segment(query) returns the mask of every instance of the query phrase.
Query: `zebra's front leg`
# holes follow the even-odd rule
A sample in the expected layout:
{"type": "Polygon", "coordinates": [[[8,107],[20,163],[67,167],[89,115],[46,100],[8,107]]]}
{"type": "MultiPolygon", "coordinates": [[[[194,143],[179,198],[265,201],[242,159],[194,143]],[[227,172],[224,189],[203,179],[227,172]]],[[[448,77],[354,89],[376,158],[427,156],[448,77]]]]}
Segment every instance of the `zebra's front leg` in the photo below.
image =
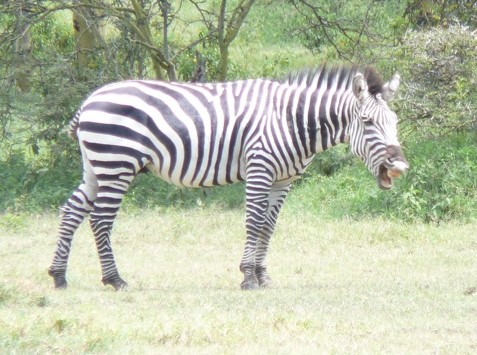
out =
{"type": "Polygon", "coordinates": [[[246,190],[246,227],[247,237],[244,252],[240,266],[240,270],[244,275],[244,279],[240,286],[244,290],[251,290],[259,288],[259,282],[256,273],[256,260],[257,244],[261,234],[265,221],[265,217],[268,206],[268,198],[271,186],[271,178],[263,173],[263,169],[258,168],[255,173],[252,165],[247,173],[246,190]]]}
{"type": "Polygon", "coordinates": [[[94,235],[102,272],[102,283],[105,285],[110,285],[114,287],[116,291],[126,289],[128,285],[120,276],[116,265],[110,239],[112,227],[123,197],[130,183],[122,180],[115,182],[110,182],[106,185],[100,185],[97,198],[94,205],[94,209],[90,218],[90,224],[94,235]]]}
{"type": "Polygon", "coordinates": [[[48,274],[54,279],[55,288],[60,289],[64,289],[67,287],[66,274],[68,260],[72,242],[73,236],[80,224],[93,208],[93,202],[96,197],[97,187],[93,184],[82,183],[71,196],[66,203],[60,210],[62,214],[61,219],[56,246],[52,262],[48,270],[48,274]]]}
{"type": "Polygon", "coordinates": [[[257,245],[256,264],[256,274],[258,281],[260,287],[265,288],[271,286],[272,281],[267,271],[266,260],[269,244],[269,242],[274,232],[278,216],[281,208],[290,189],[291,185],[290,183],[284,186],[276,185],[272,186],[269,196],[268,210],[267,209],[265,222],[257,245]]]}

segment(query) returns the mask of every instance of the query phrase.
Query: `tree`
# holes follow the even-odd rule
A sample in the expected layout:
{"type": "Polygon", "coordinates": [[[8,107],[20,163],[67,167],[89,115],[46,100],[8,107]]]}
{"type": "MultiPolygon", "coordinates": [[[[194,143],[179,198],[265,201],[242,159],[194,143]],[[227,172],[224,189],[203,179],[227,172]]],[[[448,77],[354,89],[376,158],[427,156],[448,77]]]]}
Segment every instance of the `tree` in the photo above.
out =
{"type": "Polygon", "coordinates": [[[396,35],[394,31],[396,24],[396,19],[402,12],[403,4],[390,2],[367,0],[369,1],[347,1],[347,2],[328,0],[318,2],[311,0],[290,0],[302,21],[290,32],[301,39],[307,48],[318,53],[326,52],[328,56],[334,56],[343,60],[364,63],[377,60],[376,55],[381,55],[383,44],[387,46],[394,41],[396,35]]]}
{"type": "MultiPolygon", "coordinates": [[[[180,11],[185,0],[174,2],[167,0],[57,0],[24,0],[18,1],[8,0],[0,2],[0,131],[2,137],[17,140],[18,146],[31,147],[35,154],[42,144],[53,149],[56,143],[67,144],[60,133],[84,97],[93,89],[106,83],[127,78],[154,78],[164,80],[177,80],[177,63],[197,63],[183,79],[204,80],[208,60],[200,52],[199,45],[206,43],[220,52],[219,69],[210,78],[224,80],[227,76],[229,49],[255,0],[237,0],[229,10],[226,0],[220,1],[220,10],[209,10],[214,21],[210,22],[205,18],[197,23],[203,28],[198,37],[180,41],[170,35],[171,24],[187,22],[180,11]],[[74,19],[72,23],[63,21],[70,16],[74,19]],[[106,23],[107,29],[103,34],[106,23]]],[[[206,15],[206,4],[195,2],[195,19],[206,15]]],[[[5,146],[13,147],[13,141],[2,140],[0,150],[5,146]]],[[[59,155],[65,149],[57,149],[59,155]]]]}
{"type": "Polygon", "coordinates": [[[227,77],[229,57],[229,47],[238,34],[241,27],[255,0],[240,0],[238,4],[232,12],[229,20],[227,22],[226,13],[226,0],[222,0],[221,3],[217,26],[217,37],[220,53],[219,76],[218,80],[224,81],[227,77]]]}
{"type": "Polygon", "coordinates": [[[405,83],[406,89],[402,91],[401,98],[396,102],[403,117],[407,118],[408,127],[419,130],[421,134],[442,134],[458,131],[471,131],[477,129],[477,50],[477,36],[468,27],[451,25],[446,28],[436,27],[421,31],[408,31],[403,40],[402,45],[395,50],[398,64],[402,75],[407,78],[405,83]]]}
{"type": "Polygon", "coordinates": [[[220,82],[226,80],[228,72],[229,62],[229,50],[232,43],[237,36],[255,0],[239,0],[235,7],[231,11],[227,11],[227,0],[221,0],[218,13],[213,9],[209,9],[203,6],[205,2],[194,0],[189,1],[194,4],[202,18],[202,23],[207,27],[207,34],[203,39],[211,38],[216,42],[219,49],[220,56],[219,61],[218,76],[217,78],[220,82]]]}
{"type": "Polygon", "coordinates": [[[446,27],[452,24],[461,24],[473,27],[474,29],[477,25],[477,0],[446,0],[442,1],[430,0],[408,0],[403,15],[409,22],[409,26],[413,28],[426,28],[439,26],[446,27]]]}
{"type": "MultiPolygon", "coordinates": [[[[137,0],[131,0],[132,6],[133,7],[134,21],[130,20],[127,16],[117,15],[125,21],[135,35],[139,44],[145,47],[145,48],[150,54],[155,74],[157,79],[164,79],[165,77],[162,72],[165,70],[170,80],[176,80],[176,73],[174,65],[170,60],[168,39],[168,18],[170,11],[170,3],[166,0],[157,0],[161,13],[161,17],[163,20],[163,45],[157,43],[152,33],[150,23],[151,15],[151,11],[146,11],[146,7],[142,4],[146,2],[140,2],[137,0]]],[[[115,10],[120,12],[123,10],[117,9],[115,10]]],[[[152,6],[152,3],[148,5],[152,6]]]]}

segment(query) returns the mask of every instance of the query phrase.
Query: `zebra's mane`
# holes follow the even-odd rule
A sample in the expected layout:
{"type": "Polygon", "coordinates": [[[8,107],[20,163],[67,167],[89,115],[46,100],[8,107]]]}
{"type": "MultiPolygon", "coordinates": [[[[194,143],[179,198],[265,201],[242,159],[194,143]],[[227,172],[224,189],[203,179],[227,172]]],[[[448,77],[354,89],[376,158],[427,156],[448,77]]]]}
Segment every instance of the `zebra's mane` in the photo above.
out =
{"type": "Polygon", "coordinates": [[[360,71],[364,76],[368,85],[368,90],[370,94],[375,95],[379,94],[383,92],[383,81],[374,67],[368,66],[361,68],[355,65],[336,65],[322,64],[324,65],[311,69],[306,69],[295,73],[289,74],[285,82],[289,84],[304,84],[308,87],[313,85],[317,88],[326,85],[330,88],[332,85],[336,85],[338,88],[351,89],[353,77],[360,71]]]}

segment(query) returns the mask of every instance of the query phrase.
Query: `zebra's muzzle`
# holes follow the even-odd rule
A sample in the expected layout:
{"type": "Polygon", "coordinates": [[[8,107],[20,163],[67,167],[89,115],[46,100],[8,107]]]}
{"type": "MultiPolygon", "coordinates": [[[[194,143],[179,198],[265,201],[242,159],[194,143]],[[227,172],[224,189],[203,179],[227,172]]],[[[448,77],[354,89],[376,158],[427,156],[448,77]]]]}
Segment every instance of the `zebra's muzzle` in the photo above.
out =
{"type": "Polygon", "coordinates": [[[386,148],[386,154],[384,160],[379,167],[377,177],[377,181],[380,188],[384,190],[388,190],[392,187],[393,183],[393,179],[398,178],[402,175],[409,169],[409,165],[399,145],[388,145],[386,148]]]}

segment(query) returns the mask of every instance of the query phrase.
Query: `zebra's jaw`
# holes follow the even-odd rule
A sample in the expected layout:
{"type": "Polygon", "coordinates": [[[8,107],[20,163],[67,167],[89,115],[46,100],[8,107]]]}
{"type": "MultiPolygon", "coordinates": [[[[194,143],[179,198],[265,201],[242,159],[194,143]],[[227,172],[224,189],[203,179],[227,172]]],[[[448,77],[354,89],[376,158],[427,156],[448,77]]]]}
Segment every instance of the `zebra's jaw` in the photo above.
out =
{"type": "Polygon", "coordinates": [[[384,190],[388,190],[392,188],[394,178],[398,178],[408,169],[408,165],[404,162],[396,161],[391,167],[386,164],[380,164],[377,180],[379,187],[384,190]]]}

